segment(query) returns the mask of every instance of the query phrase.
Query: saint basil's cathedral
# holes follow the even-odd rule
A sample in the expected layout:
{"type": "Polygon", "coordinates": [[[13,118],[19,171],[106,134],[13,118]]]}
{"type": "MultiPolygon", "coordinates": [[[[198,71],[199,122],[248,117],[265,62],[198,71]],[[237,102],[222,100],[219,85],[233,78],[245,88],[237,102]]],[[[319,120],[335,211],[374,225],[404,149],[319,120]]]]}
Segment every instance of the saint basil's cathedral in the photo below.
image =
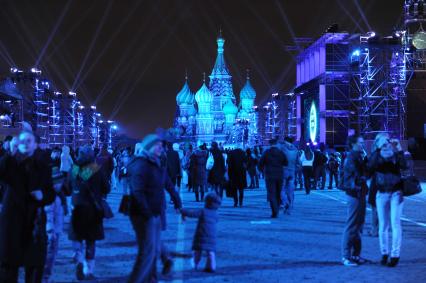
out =
{"type": "Polygon", "coordinates": [[[248,143],[253,144],[257,136],[257,113],[254,104],[256,93],[250,82],[248,74],[246,82],[240,92],[238,105],[233,90],[232,77],[225,61],[224,52],[224,38],[220,35],[217,40],[217,57],[207,85],[205,77],[200,88],[194,95],[188,84],[187,76],[184,85],[176,97],[177,107],[175,122],[174,126],[180,133],[182,139],[194,142],[210,142],[214,141],[226,144],[248,143]]]}

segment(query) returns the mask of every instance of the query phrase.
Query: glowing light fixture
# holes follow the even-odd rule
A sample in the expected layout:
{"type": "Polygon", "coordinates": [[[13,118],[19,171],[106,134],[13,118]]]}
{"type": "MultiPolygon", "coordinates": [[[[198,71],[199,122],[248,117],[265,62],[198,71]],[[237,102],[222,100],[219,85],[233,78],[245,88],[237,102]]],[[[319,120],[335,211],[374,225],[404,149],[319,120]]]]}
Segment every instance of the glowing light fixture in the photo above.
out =
{"type": "Polygon", "coordinates": [[[317,115],[317,110],[314,102],[312,102],[312,103],[309,114],[309,130],[310,140],[314,143],[316,142],[316,138],[318,129],[317,124],[318,126],[317,115]]]}

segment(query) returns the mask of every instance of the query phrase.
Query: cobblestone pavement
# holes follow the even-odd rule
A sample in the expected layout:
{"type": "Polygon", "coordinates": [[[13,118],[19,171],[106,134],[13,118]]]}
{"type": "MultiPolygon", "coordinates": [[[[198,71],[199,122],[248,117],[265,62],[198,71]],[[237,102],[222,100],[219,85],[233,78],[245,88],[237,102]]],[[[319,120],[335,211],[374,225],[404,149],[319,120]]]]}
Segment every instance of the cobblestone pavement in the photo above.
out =
{"type": "MultiPolygon", "coordinates": [[[[402,255],[400,265],[393,269],[380,266],[378,262],[380,257],[377,238],[363,235],[363,257],[370,259],[373,263],[357,267],[345,267],[340,264],[340,250],[341,236],[346,214],[344,193],[338,190],[314,191],[308,196],[297,190],[295,208],[291,215],[280,214],[279,219],[271,220],[269,207],[266,201],[265,189],[246,190],[245,205],[241,208],[233,208],[231,199],[225,199],[219,211],[220,219],[218,230],[217,273],[211,274],[191,270],[189,259],[191,254],[191,243],[196,221],[190,218],[183,223],[171,207],[168,212],[168,229],[163,235],[166,244],[175,256],[174,274],[169,278],[161,277],[161,281],[172,282],[301,282],[426,282],[426,192],[406,199],[404,210],[402,255]]],[[[128,218],[117,214],[114,218],[105,222],[107,239],[98,243],[96,274],[98,278],[97,282],[125,282],[134,262],[136,251],[135,239],[128,218]]],[[[60,250],[54,278],[56,282],[75,282],[74,267],[71,261],[72,248],[65,234],[61,239],[60,250]]],[[[182,195],[185,207],[197,207],[193,194],[183,191],[182,195]]],[[[108,199],[116,212],[121,195],[112,193],[108,199]]],[[[369,230],[371,214],[368,210],[365,231],[369,230]]],[[[422,185],[426,191],[426,184],[422,185]]]]}

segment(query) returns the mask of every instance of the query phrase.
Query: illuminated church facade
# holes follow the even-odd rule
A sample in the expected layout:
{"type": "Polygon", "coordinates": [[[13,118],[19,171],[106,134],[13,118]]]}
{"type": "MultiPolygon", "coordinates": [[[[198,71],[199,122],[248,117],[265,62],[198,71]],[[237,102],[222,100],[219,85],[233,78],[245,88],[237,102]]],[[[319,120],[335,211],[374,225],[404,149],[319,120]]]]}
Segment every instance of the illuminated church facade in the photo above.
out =
{"type": "Polygon", "coordinates": [[[213,141],[225,143],[232,143],[243,140],[248,141],[249,137],[257,135],[257,114],[255,110],[254,102],[256,97],[256,92],[252,86],[248,74],[246,82],[240,92],[238,104],[233,91],[232,76],[225,61],[224,52],[225,39],[220,35],[217,40],[217,55],[215,64],[209,77],[209,82],[207,86],[205,78],[199,90],[194,95],[189,86],[187,77],[182,88],[176,97],[177,107],[175,122],[175,127],[179,130],[181,138],[198,142],[209,142],[213,141]]]}

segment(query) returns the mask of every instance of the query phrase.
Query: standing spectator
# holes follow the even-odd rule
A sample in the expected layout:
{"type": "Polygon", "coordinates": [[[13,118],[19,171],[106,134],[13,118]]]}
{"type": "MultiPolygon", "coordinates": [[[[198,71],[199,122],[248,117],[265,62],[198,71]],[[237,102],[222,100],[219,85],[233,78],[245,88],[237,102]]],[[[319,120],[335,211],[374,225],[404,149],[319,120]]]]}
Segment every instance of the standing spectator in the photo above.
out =
{"type": "Polygon", "coordinates": [[[259,162],[260,168],[264,172],[267,191],[267,196],[272,212],[271,218],[277,218],[278,216],[281,199],[281,193],[283,182],[284,174],[283,176],[284,169],[283,167],[288,165],[287,159],[283,152],[277,147],[277,140],[274,139],[270,141],[270,148],[265,151],[262,156],[259,162]]]}
{"type": "Polygon", "coordinates": [[[310,194],[310,192],[312,184],[312,179],[314,174],[313,172],[313,168],[314,158],[315,160],[314,154],[310,146],[306,145],[300,156],[300,163],[301,161],[303,175],[306,194],[310,194]]]}
{"type": "Polygon", "coordinates": [[[247,158],[245,152],[241,149],[237,148],[229,152],[227,159],[228,168],[229,184],[229,188],[234,199],[234,207],[241,206],[242,208],[244,195],[244,190],[247,186],[246,172],[247,164],[247,158]]]}
{"type": "Polygon", "coordinates": [[[71,171],[73,164],[74,163],[70,153],[70,149],[68,146],[64,145],[62,148],[62,150],[60,158],[60,171],[63,172],[67,173],[71,171]]]}
{"type": "Polygon", "coordinates": [[[150,134],[145,137],[142,142],[137,144],[135,150],[135,157],[130,163],[128,167],[128,172],[130,180],[130,209],[129,213],[131,222],[136,235],[138,246],[138,254],[128,283],[151,282],[158,282],[156,266],[156,261],[160,255],[161,243],[161,230],[162,222],[161,217],[165,203],[165,194],[163,189],[167,187],[166,180],[167,172],[165,167],[161,163],[161,157],[163,153],[163,148],[162,143],[158,135],[154,134],[150,134]]]}
{"type": "Polygon", "coordinates": [[[246,152],[248,161],[247,170],[250,177],[250,184],[249,188],[253,189],[255,188],[259,188],[259,180],[257,172],[258,160],[252,152],[251,149],[247,149],[246,152]]]}
{"type": "Polygon", "coordinates": [[[304,186],[303,179],[303,169],[302,164],[300,160],[300,158],[303,152],[303,150],[299,148],[298,151],[298,161],[296,167],[296,174],[295,181],[296,191],[298,186],[300,187],[300,190],[303,190],[304,186]]]}
{"type": "Polygon", "coordinates": [[[51,165],[50,163],[52,174],[53,188],[56,194],[56,197],[54,201],[51,205],[45,207],[46,217],[47,221],[46,228],[48,239],[46,263],[44,268],[43,283],[48,283],[53,282],[51,278],[55,262],[59,247],[59,242],[63,229],[64,215],[67,210],[66,206],[67,206],[64,189],[66,174],[65,172],[61,172],[60,169],[66,167],[61,165],[61,151],[59,149],[53,149],[51,155],[51,165]]]}
{"type": "Polygon", "coordinates": [[[207,257],[206,266],[204,270],[206,272],[216,272],[216,256],[215,258],[216,250],[217,227],[218,218],[217,211],[221,204],[221,199],[217,194],[209,193],[205,199],[205,205],[204,209],[188,210],[190,209],[182,209],[182,218],[189,217],[198,218],[198,221],[193,241],[192,248],[194,252],[192,263],[194,269],[197,269],[203,252],[207,252],[207,257]]]}
{"type": "Polygon", "coordinates": [[[223,187],[225,179],[225,175],[226,171],[225,162],[223,155],[216,142],[212,142],[211,153],[213,157],[214,163],[213,167],[212,168],[209,173],[209,182],[213,187],[214,191],[221,197],[223,197],[223,187]]]}
{"type": "Polygon", "coordinates": [[[109,178],[105,175],[105,171],[95,161],[94,150],[89,146],[79,147],[76,163],[73,167],[70,178],[70,187],[72,191],[72,203],[73,207],[71,219],[71,225],[69,233],[69,237],[73,244],[75,254],[73,259],[77,262],[76,271],[76,276],[78,280],[92,280],[95,278],[94,273],[95,263],[96,241],[104,239],[103,215],[102,201],[110,191],[109,178]],[[85,242],[85,256],[83,249],[83,242],[85,242]]]}
{"type": "Polygon", "coordinates": [[[314,155],[314,161],[313,165],[314,173],[314,189],[317,189],[318,185],[321,190],[325,190],[326,179],[326,171],[327,161],[328,159],[325,152],[325,145],[321,142],[319,149],[315,150],[314,155]],[[321,179],[321,183],[319,185],[319,183],[320,178],[321,179]]]}
{"type": "Polygon", "coordinates": [[[169,143],[168,144],[168,149],[166,153],[167,157],[167,169],[168,175],[170,179],[174,186],[175,188],[177,185],[178,191],[180,191],[182,174],[181,171],[182,169],[178,151],[174,149],[173,144],[169,143]]]}
{"type": "Polygon", "coordinates": [[[183,169],[186,171],[187,175],[188,179],[187,177],[188,183],[187,182],[188,192],[192,192],[190,191],[193,190],[192,179],[192,175],[190,166],[191,164],[191,157],[193,153],[193,148],[191,144],[189,144],[186,150],[183,158],[182,165],[183,169]]]}
{"type": "Polygon", "coordinates": [[[286,137],[281,147],[287,159],[288,163],[284,168],[283,185],[283,191],[281,195],[281,198],[283,202],[284,208],[284,213],[289,214],[293,207],[294,201],[294,195],[296,175],[296,169],[298,165],[299,161],[299,157],[297,148],[293,144],[293,139],[290,137],[286,137]]]}
{"type": "Polygon", "coordinates": [[[96,163],[100,166],[103,173],[106,176],[110,179],[114,170],[114,161],[112,156],[109,152],[108,149],[108,145],[104,144],[101,149],[99,153],[96,155],[96,163]]]}
{"type": "Polygon", "coordinates": [[[402,237],[401,219],[403,206],[403,201],[401,171],[408,168],[400,142],[396,139],[390,139],[386,137],[380,137],[377,142],[377,149],[372,155],[368,165],[370,173],[373,173],[375,177],[375,183],[378,192],[376,198],[377,211],[379,219],[379,235],[380,249],[382,256],[381,264],[391,267],[395,267],[399,262],[402,237]],[[392,246],[389,251],[389,231],[390,225],[392,228],[392,246]]]}
{"type": "Polygon", "coordinates": [[[345,159],[342,184],[346,193],[347,203],[347,216],[346,225],[343,233],[342,250],[342,263],[346,266],[356,266],[365,262],[365,260],[360,257],[362,244],[361,243],[361,233],[363,225],[365,221],[367,184],[366,183],[366,154],[364,148],[364,140],[362,136],[356,135],[348,137],[348,143],[350,151],[345,159]]]}
{"type": "Polygon", "coordinates": [[[329,184],[328,189],[330,190],[332,189],[333,179],[334,179],[336,187],[338,187],[339,181],[339,171],[341,163],[340,154],[339,152],[335,152],[331,154],[327,164],[329,175],[329,184]]]}
{"type": "Polygon", "coordinates": [[[203,201],[206,188],[207,184],[207,171],[206,167],[207,161],[209,154],[205,144],[200,145],[198,150],[194,151],[190,159],[190,168],[192,180],[192,185],[194,189],[196,202],[203,201]],[[201,193],[201,198],[199,197],[201,193]]]}
{"type": "Polygon", "coordinates": [[[41,283],[47,250],[46,219],[44,206],[53,202],[55,196],[52,186],[51,174],[48,165],[35,158],[36,143],[34,134],[30,132],[23,132],[18,136],[19,147],[11,146],[11,150],[0,159],[0,181],[6,184],[3,201],[3,207],[0,213],[0,282],[18,282],[18,273],[19,267],[25,267],[25,282],[30,283],[41,283]]]}

